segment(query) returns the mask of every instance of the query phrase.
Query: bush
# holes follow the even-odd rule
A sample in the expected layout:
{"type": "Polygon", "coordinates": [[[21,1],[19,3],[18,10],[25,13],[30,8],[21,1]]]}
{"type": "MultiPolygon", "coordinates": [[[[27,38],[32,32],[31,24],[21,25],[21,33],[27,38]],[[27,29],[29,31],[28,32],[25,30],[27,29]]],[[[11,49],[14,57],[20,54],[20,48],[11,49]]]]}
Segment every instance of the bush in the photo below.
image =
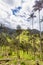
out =
{"type": "Polygon", "coordinates": [[[25,62],[21,62],[21,65],[25,65],[25,62]]]}

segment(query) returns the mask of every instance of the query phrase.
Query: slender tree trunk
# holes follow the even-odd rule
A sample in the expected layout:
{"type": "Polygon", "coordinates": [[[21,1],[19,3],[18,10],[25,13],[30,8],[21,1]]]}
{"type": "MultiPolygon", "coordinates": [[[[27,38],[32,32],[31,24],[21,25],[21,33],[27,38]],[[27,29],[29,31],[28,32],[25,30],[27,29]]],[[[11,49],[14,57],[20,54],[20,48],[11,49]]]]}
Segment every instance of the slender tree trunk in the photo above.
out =
{"type": "Polygon", "coordinates": [[[42,44],[41,39],[41,28],[40,17],[40,9],[39,11],[39,23],[40,35],[40,57],[42,60],[42,47],[41,42],[42,44]]]}
{"type": "Polygon", "coordinates": [[[32,30],[33,28],[33,17],[32,19],[32,30]]]}
{"type": "MultiPolygon", "coordinates": [[[[35,46],[34,37],[31,38],[33,38],[32,41],[33,45],[34,55],[34,61],[35,59],[35,48],[34,50],[35,46]]],[[[32,19],[32,30],[33,28],[33,17],[32,19]]],[[[33,33],[33,31],[31,32],[33,33]]],[[[32,34],[32,35],[33,35],[34,34],[32,34]]]]}

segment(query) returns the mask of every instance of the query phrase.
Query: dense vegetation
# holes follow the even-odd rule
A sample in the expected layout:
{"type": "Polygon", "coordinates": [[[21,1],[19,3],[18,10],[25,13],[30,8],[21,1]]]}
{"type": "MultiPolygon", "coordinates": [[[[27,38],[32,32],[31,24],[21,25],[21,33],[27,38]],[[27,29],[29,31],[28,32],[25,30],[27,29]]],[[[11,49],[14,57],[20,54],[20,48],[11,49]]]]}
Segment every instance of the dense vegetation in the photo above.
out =
{"type": "MultiPolygon", "coordinates": [[[[9,29],[7,28],[6,30],[6,26],[5,28],[0,29],[0,59],[6,57],[14,56],[12,57],[14,58],[15,57],[21,59],[25,59],[32,60],[39,59],[40,60],[41,59],[40,56],[40,38],[39,31],[34,29],[32,30],[28,29],[30,30],[15,30],[9,29]],[[12,33],[12,31],[13,31],[13,32],[12,33]]],[[[42,60],[43,58],[43,33],[42,31],[42,36],[41,41],[42,45],[42,60]]]]}

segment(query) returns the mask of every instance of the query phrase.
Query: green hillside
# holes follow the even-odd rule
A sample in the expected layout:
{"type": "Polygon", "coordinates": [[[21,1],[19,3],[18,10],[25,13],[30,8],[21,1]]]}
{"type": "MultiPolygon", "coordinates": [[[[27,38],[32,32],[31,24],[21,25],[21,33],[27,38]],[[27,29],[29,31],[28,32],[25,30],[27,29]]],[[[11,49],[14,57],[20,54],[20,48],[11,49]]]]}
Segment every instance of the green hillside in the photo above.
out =
{"type": "MultiPolygon", "coordinates": [[[[42,47],[41,51],[42,50],[42,53],[40,57],[40,35],[39,35],[39,31],[34,29],[34,30],[31,30],[29,29],[29,30],[12,30],[12,29],[9,29],[8,28],[6,29],[6,28],[2,28],[2,29],[0,29],[0,61],[1,59],[10,58],[10,59],[16,59],[14,62],[16,63],[17,61],[16,61],[17,59],[20,59],[21,64],[22,63],[21,61],[24,61],[24,60],[33,60],[33,61],[39,59],[40,60],[43,59],[43,32],[42,32],[42,37],[41,37],[41,47],[42,47]],[[22,60],[21,59],[22,59],[22,60]]],[[[27,61],[26,62],[27,63],[27,61]]]]}

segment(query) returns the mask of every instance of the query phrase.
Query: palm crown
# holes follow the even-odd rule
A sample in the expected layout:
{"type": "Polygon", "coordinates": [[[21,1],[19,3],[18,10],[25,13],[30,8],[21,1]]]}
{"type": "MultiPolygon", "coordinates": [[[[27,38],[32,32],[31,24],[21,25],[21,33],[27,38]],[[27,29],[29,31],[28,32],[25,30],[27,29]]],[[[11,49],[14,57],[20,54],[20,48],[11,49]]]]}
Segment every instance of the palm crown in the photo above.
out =
{"type": "Polygon", "coordinates": [[[42,1],[35,1],[35,5],[33,7],[35,8],[33,9],[34,11],[41,10],[43,8],[42,3],[42,1]]]}

